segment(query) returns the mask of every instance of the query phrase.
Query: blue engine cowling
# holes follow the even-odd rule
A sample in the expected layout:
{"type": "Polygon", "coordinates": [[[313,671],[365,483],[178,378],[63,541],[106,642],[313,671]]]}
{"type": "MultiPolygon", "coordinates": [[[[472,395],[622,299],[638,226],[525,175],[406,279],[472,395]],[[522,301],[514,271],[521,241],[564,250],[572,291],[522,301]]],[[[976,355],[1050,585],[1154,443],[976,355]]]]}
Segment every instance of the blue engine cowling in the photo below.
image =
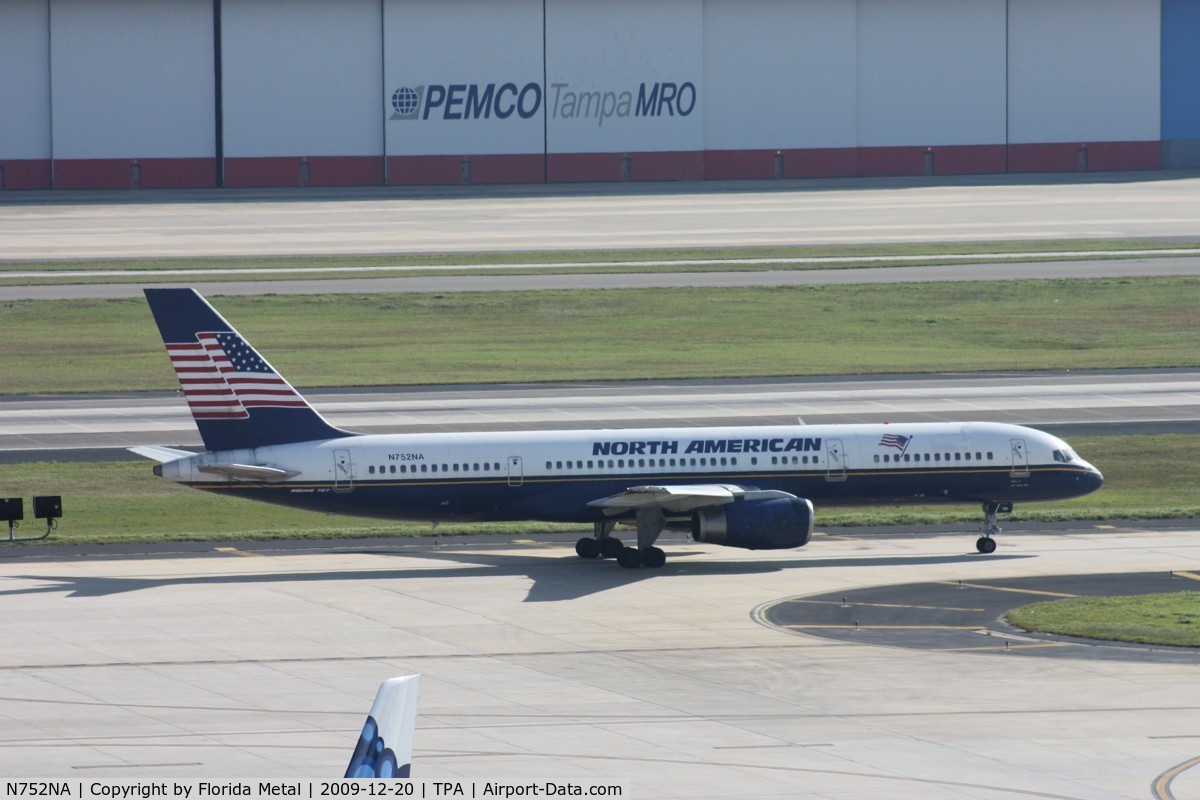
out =
{"type": "Polygon", "coordinates": [[[811,502],[806,499],[787,496],[758,500],[748,500],[695,511],[692,516],[692,536],[695,541],[753,550],[764,549],[785,549],[803,546],[808,542],[812,532],[814,514],[811,502]]]}

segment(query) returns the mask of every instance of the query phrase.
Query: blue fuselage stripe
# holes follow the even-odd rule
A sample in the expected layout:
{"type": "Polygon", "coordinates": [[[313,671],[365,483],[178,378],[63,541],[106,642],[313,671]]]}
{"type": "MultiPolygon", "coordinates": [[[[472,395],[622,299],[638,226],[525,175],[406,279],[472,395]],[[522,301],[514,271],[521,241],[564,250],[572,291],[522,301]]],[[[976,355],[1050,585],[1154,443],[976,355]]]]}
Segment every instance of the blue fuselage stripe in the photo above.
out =
{"type": "Polygon", "coordinates": [[[587,503],[638,485],[733,484],[748,488],[781,490],[810,500],[817,506],[872,504],[928,504],[978,502],[1026,502],[1084,495],[1094,489],[1093,474],[1084,468],[1057,466],[1031,467],[1027,474],[994,467],[850,470],[832,477],[824,470],[686,474],[590,474],[539,476],[509,479],[505,476],[398,479],[393,477],[356,479],[351,488],[325,483],[191,483],[192,487],[300,508],[387,519],[500,521],[521,519],[566,522],[589,522],[600,514],[587,503]]]}

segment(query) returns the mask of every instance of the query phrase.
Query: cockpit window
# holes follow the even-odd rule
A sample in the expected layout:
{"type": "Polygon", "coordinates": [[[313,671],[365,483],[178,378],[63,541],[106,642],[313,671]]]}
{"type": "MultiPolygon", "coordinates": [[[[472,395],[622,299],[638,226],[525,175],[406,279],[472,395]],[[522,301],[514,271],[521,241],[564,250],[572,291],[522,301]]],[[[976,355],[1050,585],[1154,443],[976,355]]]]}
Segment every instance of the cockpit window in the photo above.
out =
{"type": "Polygon", "coordinates": [[[1054,460],[1063,463],[1071,463],[1075,458],[1073,451],[1069,448],[1065,448],[1053,451],[1054,460]]]}

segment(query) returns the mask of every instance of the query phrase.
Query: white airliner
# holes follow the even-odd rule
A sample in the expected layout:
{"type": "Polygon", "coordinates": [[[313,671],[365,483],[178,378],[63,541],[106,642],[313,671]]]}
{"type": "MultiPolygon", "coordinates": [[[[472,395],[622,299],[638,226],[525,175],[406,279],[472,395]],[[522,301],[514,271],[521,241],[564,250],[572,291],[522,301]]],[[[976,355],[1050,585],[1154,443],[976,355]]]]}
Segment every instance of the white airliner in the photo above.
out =
{"type": "Polygon", "coordinates": [[[356,435],[330,426],[198,293],[190,289],[145,289],[145,293],[207,450],[199,454],[163,447],[138,447],[131,450],[160,462],[154,473],[199,489],[307,509],[387,519],[430,521],[535,520],[594,524],[594,536],[580,539],[575,548],[582,558],[615,558],[623,567],[662,567],[666,555],[654,544],[667,525],[688,527],[695,541],[749,549],[785,549],[806,545],[812,530],[814,505],[977,503],[983,506],[984,530],[976,545],[981,554],[996,550],[997,514],[1010,512],[1014,503],[1063,499],[1088,494],[1103,485],[1103,475],[1058,438],[1028,427],[986,422],[600,430],[477,433],[356,435]],[[636,523],[637,547],[625,547],[612,533],[617,521],[636,523]]]}

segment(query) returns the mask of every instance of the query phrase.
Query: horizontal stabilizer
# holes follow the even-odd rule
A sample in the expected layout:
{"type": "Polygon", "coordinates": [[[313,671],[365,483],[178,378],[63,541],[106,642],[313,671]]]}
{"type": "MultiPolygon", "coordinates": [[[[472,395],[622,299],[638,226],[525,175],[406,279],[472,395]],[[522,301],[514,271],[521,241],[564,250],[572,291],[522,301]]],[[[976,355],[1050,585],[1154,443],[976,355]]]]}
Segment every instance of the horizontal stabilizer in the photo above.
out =
{"type": "Polygon", "coordinates": [[[148,459],[156,461],[160,463],[164,463],[195,455],[193,452],[179,449],[161,446],[137,446],[125,448],[130,452],[148,459]]]}

